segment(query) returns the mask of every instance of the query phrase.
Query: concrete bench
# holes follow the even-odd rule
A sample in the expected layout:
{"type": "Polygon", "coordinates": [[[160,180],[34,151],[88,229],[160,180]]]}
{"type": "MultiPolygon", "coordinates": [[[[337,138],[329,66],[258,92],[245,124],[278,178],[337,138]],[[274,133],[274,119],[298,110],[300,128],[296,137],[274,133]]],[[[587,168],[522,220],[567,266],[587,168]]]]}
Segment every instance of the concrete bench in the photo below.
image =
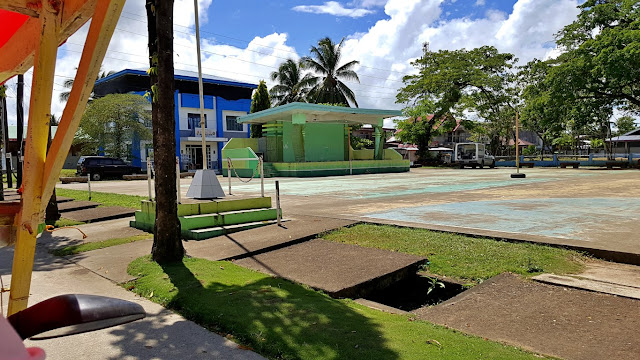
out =
{"type": "Polygon", "coordinates": [[[534,166],[534,162],[519,162],[519,167],[521,168],[525,167],[529,168],[533,168],[534,166]]]}
{"type": "Polygon", "coordinates": [[[72,182],[86,183],[88,180],[89,179],[85,176],[79,176],[75,177],[60,177],[59,179],[63,184],[74,183],[72,182]]]}
{"type": "Polygon", "coordinates": [[[560,168],[566,168],[569,166],[570,166],[577,169],[578,167],[579,169],[580,162],[576,161],[567,161],[565,162],[560,162],[560,168]]]}
{"type": "Polygon", "coordinates": [[[629,167],[629,162],[625,161],[607,161],[606,164],[606,168],[609,169],[613,169],[614,167],[618,167],[624,169],[630,168],[629,167]]]}

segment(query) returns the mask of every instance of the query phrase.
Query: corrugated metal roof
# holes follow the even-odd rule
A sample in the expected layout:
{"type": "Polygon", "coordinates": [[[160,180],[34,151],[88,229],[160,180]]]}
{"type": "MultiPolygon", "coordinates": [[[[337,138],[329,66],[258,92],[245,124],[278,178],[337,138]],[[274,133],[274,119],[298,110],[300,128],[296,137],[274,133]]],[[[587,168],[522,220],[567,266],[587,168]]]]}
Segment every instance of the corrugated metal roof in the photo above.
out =
{"type": "Polygon", "coordinates": [[[640,142],[640,135],[621,135],[623,136],[614,137],[610,139],[606,139],[606,142],[640,142]]]}

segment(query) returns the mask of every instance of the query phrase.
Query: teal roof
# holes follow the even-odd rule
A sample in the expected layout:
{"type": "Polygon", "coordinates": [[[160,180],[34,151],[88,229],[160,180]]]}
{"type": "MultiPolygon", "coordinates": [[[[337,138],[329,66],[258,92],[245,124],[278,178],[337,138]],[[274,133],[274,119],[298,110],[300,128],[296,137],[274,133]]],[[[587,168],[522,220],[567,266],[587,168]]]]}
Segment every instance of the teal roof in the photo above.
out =
{"type": "MultiPolygon", "coordinates": [[[[10,140],[16,140],[17,138],[17,125],[8,125],[8,136],[10,140]]],[[[52,137],[54,137],[58,127],[56,126],[52,126],[52,137]]],[[[26,139],[27,131],[27,126],[24,126],[23,135],[23,139],[26,139]]]]}
{"type": "Polygon", "coordinates": [[[335,106],[304,103],[295,102],[262,111],[237,118],[239,123],[246,123],[261,124],[276,121],[292,121],[293,114],[306,114],[306,122],[349,123],[368,124],[381,125],[380,119],[383,119],[402,115],[401,111],[397,110],[366,109],[335,106]]]}

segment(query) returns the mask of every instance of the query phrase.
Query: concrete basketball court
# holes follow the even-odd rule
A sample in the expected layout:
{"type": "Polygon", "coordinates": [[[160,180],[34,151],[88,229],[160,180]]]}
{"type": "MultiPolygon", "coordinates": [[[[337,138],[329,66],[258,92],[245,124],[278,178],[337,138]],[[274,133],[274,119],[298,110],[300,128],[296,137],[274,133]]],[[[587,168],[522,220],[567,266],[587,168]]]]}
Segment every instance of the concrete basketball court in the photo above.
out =
{"type": "MultiPolygon", "coordinates": [[[[513,168],[483,169],[427,169],[420,168],[403,173],[307,178],[265,178],[265,196],[274,196],[274,180],[280,180],[281,201],[285,217],[294,217],[298,214],[331,217],[420,227],[489,236],[558,244],[622,254],[638,259],[640,254],[640,174],[638,170],[615,170],[538,168],[522,170],[528,175],[525,179],[510,179],[513,168]]],[[[147,181],[102,181],[92,183],[92,190],[126,194],[147,195],[147,181]]],[[[232,197],[260,195],[260,182],[257,178],[246,184],[232,178],[232,197]]],[[[182,179],[181,191],[184,200],[191,179],[182,179]]],[[[86,190],[86,184],[66,184],[57,187],[86,190]]],[[[224,190],[228,192],[228,178],[218,177],[224,190]]]]}

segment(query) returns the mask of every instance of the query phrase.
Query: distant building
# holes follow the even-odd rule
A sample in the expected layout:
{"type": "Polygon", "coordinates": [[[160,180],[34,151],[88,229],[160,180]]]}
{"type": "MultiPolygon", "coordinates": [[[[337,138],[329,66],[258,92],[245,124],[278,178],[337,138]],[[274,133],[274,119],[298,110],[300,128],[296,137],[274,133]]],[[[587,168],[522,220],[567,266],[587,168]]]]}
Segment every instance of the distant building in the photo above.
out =
{"type": "Polygon", "coordinates": [[[611,143],[613,145],[612,152],[618,154],[625,154],[640,153],[640,128],[639,128],[625,134],[605,140],[607,143],[611,143]]]}
{"type": "MultiPolygon", "coordinates": [[[[250,134],[249,125],[237,123],[236,119],[250,112],[252,91],[257,88],[257,84],[251,84],[209,75],[203,75],[203,83],[205,126],[204,130],[207,147],[208,168],[221,170],[221,149],[232,138],[248,138],[250,134]]],[[[175,70],[175,81],[176,154],[180,159],[181,170],[197,169],[202,168],[203,158],[200,119],[200,106],[197,73],[175,70]]],[[[147,72],[142,70],[125,69],[96,81],[94,92],[96,96],[120,93],[133,93],[144,95],[149,87],[149,78],[147,72]]],[[[135,136],[131,148],[131,163],[146,169],[146,158],[153,152],[152,141],[136,141],[135,136]]]]}

